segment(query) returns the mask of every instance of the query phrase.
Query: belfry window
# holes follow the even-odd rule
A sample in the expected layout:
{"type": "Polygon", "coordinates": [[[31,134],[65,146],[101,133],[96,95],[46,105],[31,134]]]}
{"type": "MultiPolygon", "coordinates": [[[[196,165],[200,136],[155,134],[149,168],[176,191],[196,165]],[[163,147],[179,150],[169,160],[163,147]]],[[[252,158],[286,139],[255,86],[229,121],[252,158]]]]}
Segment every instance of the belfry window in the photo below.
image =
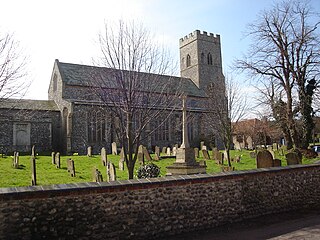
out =
{"type": "Polygon", "coordinates": [[[212,61],[212,57],[211,53],[208,53],[207,58],[208,65],[212,65],[213,64],[212,61]]]}
{"type": "Polygon", "coordinates": [[[191,66],[191,58],[189,54],[188,53],[186,60],[186,65],[187,67],[191,66]]]}

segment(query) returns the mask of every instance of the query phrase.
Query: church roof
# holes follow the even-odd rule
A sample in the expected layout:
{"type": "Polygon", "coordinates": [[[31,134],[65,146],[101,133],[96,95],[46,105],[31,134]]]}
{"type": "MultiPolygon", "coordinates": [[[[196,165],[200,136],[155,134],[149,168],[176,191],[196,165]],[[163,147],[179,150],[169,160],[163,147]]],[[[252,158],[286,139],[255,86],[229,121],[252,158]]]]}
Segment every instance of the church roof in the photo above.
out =
{"type": "MultiPolygon", "coordinates": [[[[63,82],[68,85],[83,86],[94,86],[98,84],[94,79],[99,77],[99,84],[102,80],[106,87],[111,88],[116,88],[114,81],[112,77],[120,70],[110,68],[93,66],[83,65],[77,64],[65,63],[57,61],[58,66],[63,82]]],[[[161,91],[161,86],[166,86],[170,88],[171,92],[175,92],[179,90],[185,93],[189,96],[204,97],[205,95],[204,91],[198,88],[191,79],[187,78],[183,78],[174,76],[154,74],[150,73],[139,72],[139,77],[143,78],[147,81],[155,81],[155,86],[159,86],[159,91],[161,91]]],[[[129,74],[128,70],[123,72],[129,74]]],[[[157,88],[153,90],[157,92],[157,88]]],[[[147,91],[147,89],[141,89],[147,91]]]]}
{"type": "Polygon", "coordinates": [[[0,109],[11,109],[28,110],[47,111],[59,111],[59,109],[55,102],[51,100],[39,100],[19,99],[5,99],[0,101],[0,109]]]}

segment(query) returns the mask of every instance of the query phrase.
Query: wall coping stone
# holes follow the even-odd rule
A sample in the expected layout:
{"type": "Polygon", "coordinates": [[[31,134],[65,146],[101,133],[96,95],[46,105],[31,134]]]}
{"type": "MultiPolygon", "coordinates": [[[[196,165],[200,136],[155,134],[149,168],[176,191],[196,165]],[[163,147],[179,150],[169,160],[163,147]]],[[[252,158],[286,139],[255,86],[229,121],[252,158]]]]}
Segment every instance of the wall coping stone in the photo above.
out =
{"type": "Polygon", "coordinates": [[[320,168],[320,163],[314,163],[316,164],[300,165],[293,165],[282,167],[262,168],[250,170],[245,170],[229,172],[224,172],[212,174],[203,174],[185,175],[169,176],[156,178],[138,179],[124,180],[108,182],[87,182],[49,185],[32,186],[16,187],[0,188],[0,202],[5,201],[9,199],[14,200],[20,199],[43,198],[61,196],[72,195],[76,192],[79,194],[94,194],[108,192],[115,192],[128,191],[134,189],[156,188],[160,186],[166,186],[170,187],[219,181],[230,179],[242,179],[254,175],[259,176],[269,174],[273,174],[290,171],[295,171],[305,169],[320,168]]]}

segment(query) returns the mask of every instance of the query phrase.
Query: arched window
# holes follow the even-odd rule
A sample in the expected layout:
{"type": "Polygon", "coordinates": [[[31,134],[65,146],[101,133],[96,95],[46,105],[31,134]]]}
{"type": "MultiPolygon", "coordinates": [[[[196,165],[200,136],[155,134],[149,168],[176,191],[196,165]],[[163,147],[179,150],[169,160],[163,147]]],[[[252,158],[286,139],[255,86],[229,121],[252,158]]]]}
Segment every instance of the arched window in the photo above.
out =
{"type": "Polygon", "coordinates": [[[212,61],[212,57],[211,53],[208,53],[207,57],[208,65],[212,65],[213,64],[212,61]]]}
{"type": "Polygon", "coordinates": [[[201,63],[204,64],[205,58],[205,54],[203,53],[201,53],[201,63]]]}
{"type": "Polygon", "coordinates": [[[189,54],[188,53],[186,60],[186,65],[187,67],[191,66],[191,58],[189,54]]]}
{"type": "Polygon", "coordinates": [[[88,142],[93,143],[99,143],[104,142],[107,140],[105,139],[106,129],[105,115],[103,112],[92,109],[93,110],[88,111],[87,113],[87,117],[88,137],[88,142]]]}

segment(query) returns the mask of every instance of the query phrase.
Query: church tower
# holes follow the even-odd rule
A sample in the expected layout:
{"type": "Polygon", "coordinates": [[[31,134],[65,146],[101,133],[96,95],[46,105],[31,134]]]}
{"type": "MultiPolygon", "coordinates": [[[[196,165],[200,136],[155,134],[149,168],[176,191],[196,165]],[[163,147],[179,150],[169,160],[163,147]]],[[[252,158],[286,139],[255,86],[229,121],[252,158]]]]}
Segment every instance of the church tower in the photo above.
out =
{"type": "Polygon", "coordinates": [[[198,29],[183,38],[180,39],[180,69],[181,77],[189,78],[196,84],[198,88],[205,90],[210,83],[223,84],[224,86],[224,77],[222,71],[221,44],[220,46],[220,35],[209,34],[206,32],[201,33],[198,29]]]}

